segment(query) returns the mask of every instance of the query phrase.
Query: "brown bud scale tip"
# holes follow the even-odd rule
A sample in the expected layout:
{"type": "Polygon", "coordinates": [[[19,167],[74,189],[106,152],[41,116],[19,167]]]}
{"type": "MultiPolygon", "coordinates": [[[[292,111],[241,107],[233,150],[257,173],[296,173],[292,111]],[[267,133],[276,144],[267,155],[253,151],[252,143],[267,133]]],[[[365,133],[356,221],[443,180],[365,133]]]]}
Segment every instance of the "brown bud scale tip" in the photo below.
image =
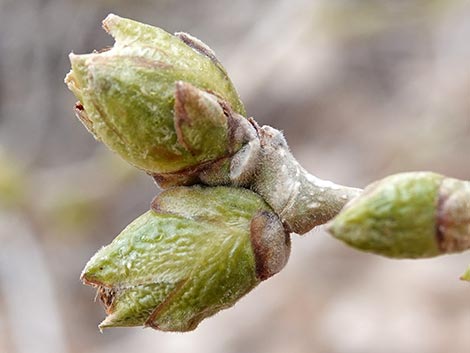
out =
{"type": "Polygon", "coordinates": [[[444,178],[440,186],[437,205],[436,220],[436,236],[439,248],[444,253],[449,253],[462,251],[470,248],[470,182],[450,178],[444,178]]]}
{"type": "Polygon", "coordinates": [[[284,267],[288,260],[290,253],[290,236],[284,229],[275,214],[270,212],[261,211],[252,219],[250,227],[250,237],[255,257],[256,271],[257,277],[261,280],[265,280],[277,273],[284,267]]]}
{"type": "Polygon", "coordinates": [[[209,58],[224,71],[220,62],[217,58],[213,50],[200,40],[194,37],[187,33],[183,32],[178,32],[174,35],[181,39],[184,43],[198,52],[203,55],[209,58]]]}

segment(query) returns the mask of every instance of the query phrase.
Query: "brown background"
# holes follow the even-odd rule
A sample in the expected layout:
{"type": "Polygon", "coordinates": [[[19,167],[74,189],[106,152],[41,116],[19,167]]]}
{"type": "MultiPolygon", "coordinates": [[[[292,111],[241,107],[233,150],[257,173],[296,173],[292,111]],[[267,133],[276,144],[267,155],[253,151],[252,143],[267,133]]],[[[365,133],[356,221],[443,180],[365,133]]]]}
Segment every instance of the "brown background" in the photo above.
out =
{"type": "Polygon", "coordinates": [[[256,289],[234,307],[202,323],[194,333],[170,334],[144,329],[112,329],[100,335],[97,326],[104,313],[93,301],[94,291],[81,285],[78,278],[87,259],[101,246],[108,243],[126,224],[149,208],[149,202],[158,191],[149,178],[126,165],[94,140],[73,116],[74,98],[62,82],[69,67],[68,52],[84,53],[113,44],[99,25],[109,11],[165,28],[168,32],[187,31],[204,40],[214,49],[230,73],[249,111],[258,121],[283,130],[295,155],[311,173],[341,183],[362,187],[375,179],[393,173],[412,170],[430,170],[470,180],[470,5],[469,1],[405,0],[240,0],[199,1],[49,0],[0,0],[0,352],[24,353],[127,352],[257,352],[406,353],[411,352],[466,353],[470,351],[470,284],[457,280],[470,262],[470,254],[415,261],[398,261],[358,252],[330,238],[321,228],[302,237],[294,236],[291,259],[285,270],[256,289]]]}

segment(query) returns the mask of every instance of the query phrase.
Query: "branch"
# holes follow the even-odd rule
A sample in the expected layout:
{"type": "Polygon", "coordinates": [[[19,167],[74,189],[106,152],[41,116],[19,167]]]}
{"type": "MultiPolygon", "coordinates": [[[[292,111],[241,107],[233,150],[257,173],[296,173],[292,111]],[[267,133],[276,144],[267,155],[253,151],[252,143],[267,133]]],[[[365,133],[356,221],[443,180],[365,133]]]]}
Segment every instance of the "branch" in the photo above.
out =
{"type": "Polygon", "coordinates": [[[253,118],[247,119],[242,103],[225,70],[211,49],[197,39],[183,32],[173,36],[160,29],[109,14],[102,25],[117,41],[110,50],[83,55],[70,54],[72,69],[65,82],[79,100],[76,105],[76,115],[93,135],[128,162],[148,173],[165,191],[153,202],[151,210],[135,220],[109,245],[98,252],[87,265],[82,275],[83,283],[96,286],[108,316],[100,327],[147,325],[162,330],[185,331],[194,329],[201,320],[233,304],[248,291],[283,268],[290,252],[290,232],[304,234],[316,226],[329,221],[328,230],[337,238],[358,249],[392,257],[419,258],[466,250],[470,245],[470,183],[431,173],[409,173],[392,176],[361,190],[322,180],[308,173],[293,157],[281,132],[269,126],[259,126],[253,118]]]}

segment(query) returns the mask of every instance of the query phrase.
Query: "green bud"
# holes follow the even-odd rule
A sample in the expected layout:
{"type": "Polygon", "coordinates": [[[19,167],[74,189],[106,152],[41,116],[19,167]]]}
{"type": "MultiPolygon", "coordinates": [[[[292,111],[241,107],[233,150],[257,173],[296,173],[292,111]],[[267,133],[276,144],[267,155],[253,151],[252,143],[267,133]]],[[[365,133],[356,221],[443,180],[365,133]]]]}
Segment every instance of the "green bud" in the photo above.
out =
{"type": "Polygon", "coordinates": [[[231,306],[260,282],[281,270],[287,260],[290,249],[290,240],[278,218],[260,197],[249,190],[225,187],[207,188],[196,186],[173,188],[163,192],[152,202],[152,209],[135,220],[109,245],[98,251],[85,267],[82,278],[85,283],[98,287],[98,293],[108,315],[99,328],[122,326],[147,326],[166,331],[188,331],[194,329],[203,319],[231,306]]]}
{"type": "Polygon", "coordinates": [[[395,258],[419,258],[430,257],[442,254],[462,251],[470,248],[470,182],[463,181],[428,172],[416,172],[399,174],[387,177],[367,187],[361,195],[351,201],[329,224],[328,229],[335,237],[356,248],[395,258]]]}
{"type": "Polygon", "coordinates": [[[463,274],[465,275],[462,275],[461,279],[466,281],[470,281],[470,266],[465,273],[463,274]]]}
{"type": "Polygon", "coordinates": [[[172,35],[158,28],[113,15],[109,15],[103,22],[103,28],[117,40],[111,49],[84,55],[70,54],[72,69],[65,80],[69,88],[79,100],[76,106],[76,115],[91,133],[128,162],[150,173],[170,173],[199,165],[204,162],[220,158],[238,149],[243,141],[234,142],[231,133],[234,120],[245,114],[242,103],[225,70],[210,49],[200,41],[186,34],[172,35]]]}

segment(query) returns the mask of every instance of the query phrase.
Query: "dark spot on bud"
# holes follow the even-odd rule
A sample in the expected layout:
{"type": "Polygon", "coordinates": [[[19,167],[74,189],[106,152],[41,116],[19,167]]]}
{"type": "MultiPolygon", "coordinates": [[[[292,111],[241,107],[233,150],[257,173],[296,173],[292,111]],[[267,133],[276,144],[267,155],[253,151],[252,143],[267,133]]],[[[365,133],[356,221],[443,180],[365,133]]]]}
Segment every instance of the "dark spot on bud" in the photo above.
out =
{"type": "Polygon", "coordinates": [[[93,133],[93,123],[91,119],[88,116],[82,103],[78,101],[78,102],[75,103],[75,105],[74,109],[76,117],[82,122],[89,131],[93,133]]]}

